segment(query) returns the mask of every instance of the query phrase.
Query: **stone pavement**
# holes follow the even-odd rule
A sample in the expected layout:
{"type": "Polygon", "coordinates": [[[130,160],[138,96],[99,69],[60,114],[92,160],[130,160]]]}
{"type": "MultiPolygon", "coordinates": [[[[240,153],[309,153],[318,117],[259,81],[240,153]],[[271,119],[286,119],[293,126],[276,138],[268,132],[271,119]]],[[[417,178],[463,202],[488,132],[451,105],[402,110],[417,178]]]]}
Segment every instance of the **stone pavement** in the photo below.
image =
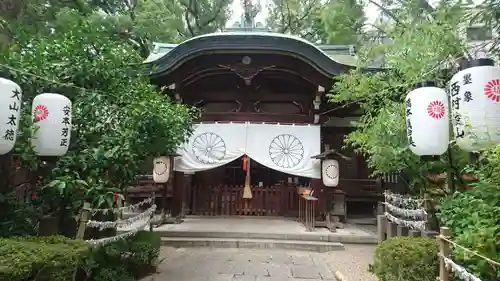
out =
{"type": "Polygon", "coordinates": [[[178,249],[163,247],[160,257],[161,262],[158,267],[157,273],[144,279],[143,281],[331,281],[335,280],[333,272],[328,267],[320,253],[267,249],[221,249],[199,248],[182,248],[178,249]]]}

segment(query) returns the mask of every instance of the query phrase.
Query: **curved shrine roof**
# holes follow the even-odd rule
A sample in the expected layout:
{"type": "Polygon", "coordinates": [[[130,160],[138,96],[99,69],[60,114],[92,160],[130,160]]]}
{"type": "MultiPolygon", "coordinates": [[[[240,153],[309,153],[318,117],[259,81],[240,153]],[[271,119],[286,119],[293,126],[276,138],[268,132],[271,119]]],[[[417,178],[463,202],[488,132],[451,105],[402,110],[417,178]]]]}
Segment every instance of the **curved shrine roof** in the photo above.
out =
{"type": "MultiPolygon", "coordinates": [[[[224,32],[207,34],[191,38],[179,44],[154,43],[155,48],[148,58],[144,61],[148,67],[149,75],[154,76],[166,75],[181,65],[186,61],[197,55],[215,53],[233,53],[238,52],[251,54],[257,52],[266,52],[288,54],[305,61],[314,67],[320,72],[327,76],[331,76],[346,72],[350,68],[356,67],[357,59],[354,53],[354,47],[346,45],[315,45],[308,41],[298,37],[282,34],[266,32],[253,32],[245,31],[243,32],[224,32]]],[[[379,68],[371,68],[367,71],[375,71],[379,68]]]]}

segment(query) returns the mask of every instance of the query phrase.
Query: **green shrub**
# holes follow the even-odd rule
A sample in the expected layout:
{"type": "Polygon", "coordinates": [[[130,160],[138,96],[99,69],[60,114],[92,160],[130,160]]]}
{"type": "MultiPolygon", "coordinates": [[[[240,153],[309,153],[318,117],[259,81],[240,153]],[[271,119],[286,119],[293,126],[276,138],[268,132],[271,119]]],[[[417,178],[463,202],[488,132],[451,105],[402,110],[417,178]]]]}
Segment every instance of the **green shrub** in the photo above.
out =
{"type": "Polygon", "coordinates": [[[90,280],[97,281],[135,281],[135,280],[127,271],[127,270],[122,267],[116,267],[114,268],[98,268],[95,272],[94,277],[90,280]]]}
{"type": "Polygon", "coordinates": [[[0,237],[5,238],[16,236],[37,235],[38,231],[38,223],[41,217],[41,212],[40,207],[32,202],[28,202],[22,205],[17,204],[17,200],[14,194],[0,194],[0,202],[2,205],[2,212],[0,216],[0,237]]]}
{"type": "Polygon", "coordinates": [[[92,281],[131,281],[148,274],[155,268],[160,249],[160,236],[156,233],[143,231],[125,240],[119,241],[95,250],[89,250],[88,244],[81,240],[76,240],[60,236],[38,237],[15,237],[7,239],[0,239],[0,280],[19,281],[73,281],[74,276],[86,276],[85,280],[92,281]]]}
{"type": "MultiPolygon", "coordinates": [[[[461,245],[494,260],[500,260],[500,226],[498,222],[500,217],[500,206],[497,205],[500,200],[500,187],[485,180],[482,180],[472,185],[474,189],[463,192],[458,192],[444,199],[440,204],[438,217],[443,225],[449,227],[452,233],[452,240],[461,245]]],[[[466,268],[472,273],[483,280],[500,280],[500,268],[491,266],[484,259],[470,254],[456,247],[453,250],[453,260],[466,268]]]]}
{"type": "Polygon", "coordinates": [[[439,250],[437,241],[435,239],[416,237],[394,237],[379,244],[376,248],[374,254],[374,262],[370,267],[370,272],[374,273],[380,281],[435,281],[438,275],[439,265],[438,254],[439,250]]]}
{"type": "Polygon", "coordinates": [[[82,260],[88,254],[88,246],[84,241],[72,240],[62,237],[54,236],[56,237],[20,237],[9,239],[0,239],[0,280],[19,281],[30,281],[34,280],[41,281],[71,281],[76,273],[82,260]]]}
{"type": "Polygon", "coordinates": [[[92,255],[94,267],[91,280],[99,280],[95,277],[98,272],[104,268],[113,269],[113,268],[122,267],[132,276],[137,278],[148,274],[155,268],[156,262],[160,252],[161,240],[159,234],[153,232],[141,231],[134,236],[122,241],[118,241],[94,251],[92,255]]]}

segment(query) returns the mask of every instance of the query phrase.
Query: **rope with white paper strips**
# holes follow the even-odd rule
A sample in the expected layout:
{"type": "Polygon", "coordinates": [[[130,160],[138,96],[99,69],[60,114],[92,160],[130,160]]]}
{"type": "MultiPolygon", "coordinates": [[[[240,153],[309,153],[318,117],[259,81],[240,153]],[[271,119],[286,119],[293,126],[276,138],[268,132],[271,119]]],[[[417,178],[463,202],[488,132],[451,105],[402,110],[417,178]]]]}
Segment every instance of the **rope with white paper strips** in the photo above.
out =
{"type": "Polygon", "coordinates": [[[135,228],[129,231],[115,236],[98,239],[94,240],[95,239],[85,240],[90,246],[95,248],[104,246],[110,243],[117,242],[115,241],[123,240],[129,237],[134,235],[149,225],[151,221],[151,218],[148,218],[144,223],[140,224],[135,228]]]}
{"type": "Polygon", "coordinates": [[[150,217],[155,211],[157,207],[157,206],[153,204],[152,206],[145,211],[141,213],[136,216],[129,218],[125,220],[113,221],[101,221],[89,220],[87,223],[87,227],[97,228],[101,230],[112,228],[116,228],[120,226],[122,227],[125,226],[129,226],[138,221],[146,219],[150,217]]]}
{"type": "Polygon", "coordinates": [[[91,209],[90,212],[94,215],[97,213],[105,213],[103,214],[111,213],[115,213],[115,214],[123,212],[131,212],[135,211],[144,205],[148,204],[153,203],[153,198],[148,198],[138,203],[131,205],[117,208],[97,209],[91,209]]]}
{"type": "Polygon", "coordinates": [[[392,215],[387,212],[385,212],[385,215],[388,220],[397,224],[400,225],[414,229],[422,231],[425,230],[426,222],[426,221],[421,220],[417,221],[405,220],[398,218],[392,215]]]}
{"type": "Polygon", "coordinates": [[[442,255],[441,256],[445,263],[446,268],[457,275],[461,280],[466,281],[482,281],[482,280],[468,272],[466,269],[459,265],[454,262],[450,259],[442,255]]]}
{"type": "Polygon", "coordinates": [[[425,220],[427,216],[427,212],[423,209],[406,209],[395,206],[388,202],[383,203],[385,204],[388,210],[392,213],[396,215],[414,219],[425,220]]]}
{"type": "Polygon", "coordinates": [[[410,197],[388,191],[384,192],[385,201],[395,205],[398,205],[406,209],[419,209],[423,208],[425,200],[423,199],[410,197]]]}

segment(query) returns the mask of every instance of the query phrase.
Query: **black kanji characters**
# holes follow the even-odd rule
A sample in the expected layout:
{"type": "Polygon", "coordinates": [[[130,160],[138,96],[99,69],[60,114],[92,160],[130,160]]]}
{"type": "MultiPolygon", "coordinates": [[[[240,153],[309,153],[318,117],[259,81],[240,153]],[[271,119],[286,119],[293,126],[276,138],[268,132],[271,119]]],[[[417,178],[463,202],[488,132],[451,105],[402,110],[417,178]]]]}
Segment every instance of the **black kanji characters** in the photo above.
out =
{"type": "Polygon", "coordinates": [[[64,137],[68,137],[69,133],[69,128],[66,127],[62,129],[61,136],[64,137]]]}
{"type": "Polygon", "coordinates": [[[69,116],[70,111],[70,107],[69,106],[65,106],[64,108],[63,106],[63,112],[65,116],[69,116]]]}
{"type": "Polygon", "coordinates": [[[413,139],[413,136],[409,134],[408,137],[408,141],[411,146],[416,147],[416,145],[413,139]]]}
{"type": "Polygon", "coordinates": [[[15,131],[11,129],[7,129],[5,132],[5,133],[3,137],[6,140],[14,141],[15,135],[15,131]]]}
{"type": "Polygon", "coordinates": [[[469,102],[473,100],[472,95],[473,94],[469,91],[465,91],[464,94],[464,102],[469,102]]]}
{"type": "Polygon", "coordinates": [[[460,92],[460,86],[458,82],[457,81],[453,83],[452,83],[450,87],[450,93],[451,97],[453,97],[457,96],[460,92]]]}
{"type": "Polygon", "coordinates": [[[471,74],[469,73],[467,73],[463,75],[463,85],[467,85],[472,83],[471,74]]]}
{"type": "Polygon", "coordinates": [[[11,98],[16,98],[18,102],[19,100],[20,102],[20,96],[21,92],[17,89],[16,88],[13,92],[13,96],[12,94],[11,98]]]}
{"type": "Polygon", "coordinates": [[[10,114],[12,115],[8,117],[8,122],[6,124],[13,126],[16,126],[17,117],[13,114],[10,114]]]}
{"type": "Polygon", "coordinates": [[[12,102],[14,103],[9,105],[9,110],[19,111],[20,108],[19,107],[16,102],[12,102]]]}
{"type": "Polygon", "coordinates": [[[60,146],[68,146],[68,139],[67,138],[63,138],[62,140],[61,138],[60,146]]]}
{"type": "Polygon", "coordinates": [[[71,110],[69,106],[64,106],[62,110],[63,112],[64,118],[63,116],[62,124],[64,124],[64,126],[61,131],[61,136],[64,138],[61,138],[60,146],[68,146],[69,126],[71,125],[70,118],[70,114],[71,110]]]}
{"type": "Polygon", "coordinates": [[[459,97],[454,97],[456,98],[452,98],[451,103],[453,109],[458,110],[460,109],[460,102],[461,98],[459,97]]]}

